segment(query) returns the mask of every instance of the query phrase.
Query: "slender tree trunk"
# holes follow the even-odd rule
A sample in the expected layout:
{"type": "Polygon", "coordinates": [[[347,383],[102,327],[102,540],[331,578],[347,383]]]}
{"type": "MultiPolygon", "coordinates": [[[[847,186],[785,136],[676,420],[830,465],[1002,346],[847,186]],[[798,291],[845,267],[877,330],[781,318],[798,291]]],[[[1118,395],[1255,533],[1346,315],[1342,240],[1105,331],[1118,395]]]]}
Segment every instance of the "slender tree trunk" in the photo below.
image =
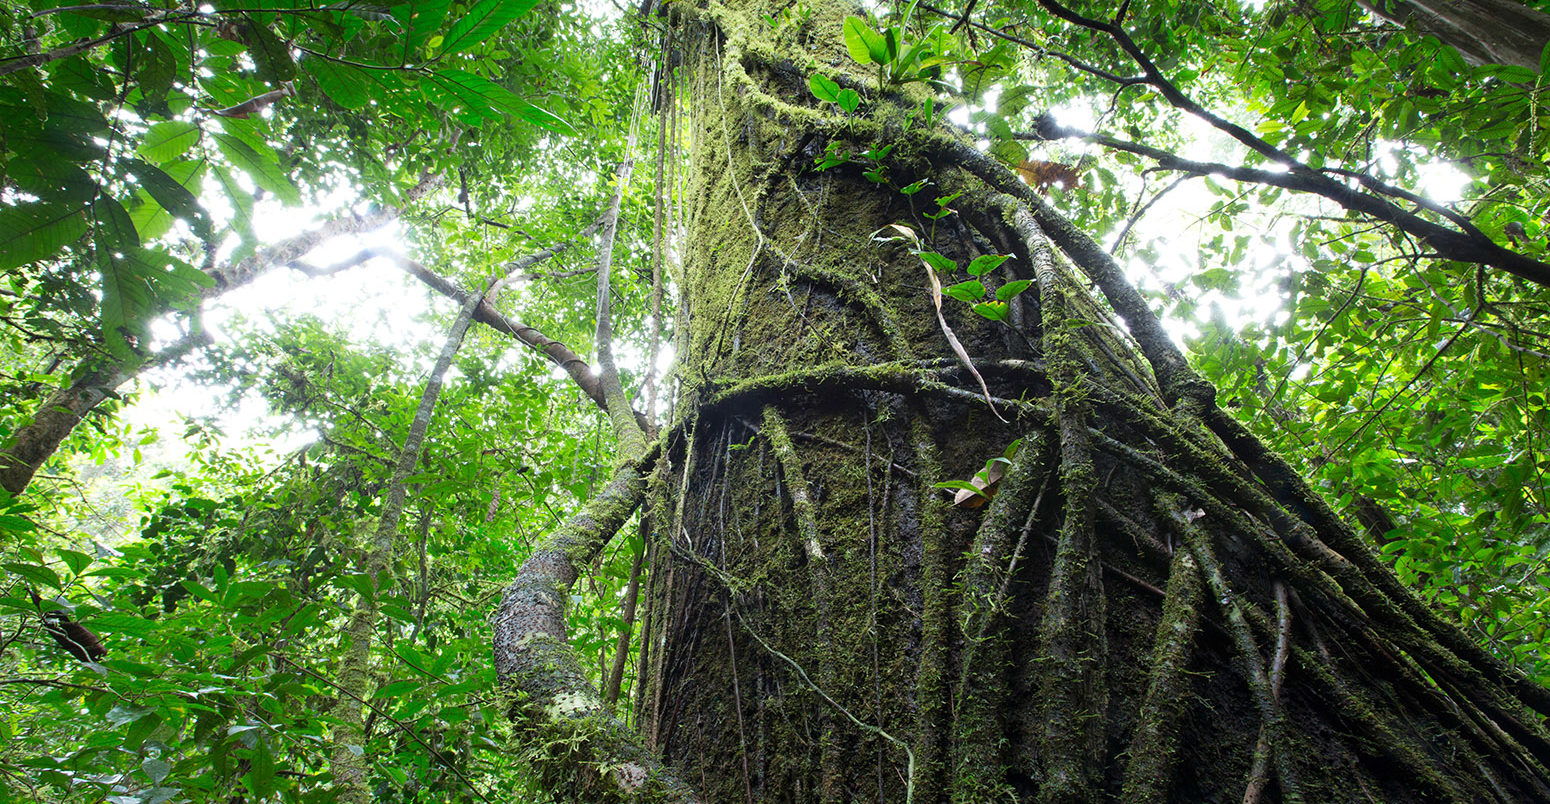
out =
{"type": "Polygon", "coordinates": [[[1538,72],[1542,50],[1550,40],[1550,15],[1513,0],[1390,0],[1360,0],[1359,5],[1375,15],[1398,25],[1432,36],[1457,49],[1465,61],[1473,65],[1494,64],[1515,65],[1538,72]]]}
{"type": "Polygon", "coordinates": [[[638,686],[644,738],[705,801],[1521,801],[1550,799],[1549,695],[1491,657],[1412,598],[1324,502],[1222,413],[1105,254],[998,166],[928,118],[910,86],[880,92],[845,53],[839,28],[847,7],[820,1],[770,27],[755,4],[669,5],[690,113],[691,194],[681,291],[687,305],[684,396],[648,495],[656,528],[644,635],[650,656],[638,686]],[[1031,283],[996,323],[947,298],[940,323],[917,245],[961,266],[941,283],[969,281],[961,267],[988,253],[1013,257],[979,279],[992,292],[1031,283]],[[866,104],[852,117],[808,91],[812,71],[864,92],[866,104]],[[1005,454],[987,493],[956,495],[938,483],[967,480],[1005,454]],[[892,145],[890,156],[815,169],[831,145],[849,154],[892,145]]]}

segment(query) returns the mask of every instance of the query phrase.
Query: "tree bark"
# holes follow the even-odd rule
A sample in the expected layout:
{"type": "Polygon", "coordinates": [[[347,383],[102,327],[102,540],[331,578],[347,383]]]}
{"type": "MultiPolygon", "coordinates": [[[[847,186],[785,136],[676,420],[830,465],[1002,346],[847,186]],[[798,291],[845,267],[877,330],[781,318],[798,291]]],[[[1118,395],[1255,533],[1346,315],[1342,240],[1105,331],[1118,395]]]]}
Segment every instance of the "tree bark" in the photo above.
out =
{"type": "Polygon", "coordinates": [[[879,90],[845,52],[839,26],[848,8],[819,2],[770,26],[755,2],[669,7],[687,101],[691,183],[681,288],[687,310],[683,397],[646,499],[656,526],[643,634],[650,651],[638,689],[643,737],[704,801],[1524,801],[1550,798],[1550,697],[1418,604],[1320,498],[1223,414],[1104,252],[996,166],[919,111],[924,96],[908,86],[879,90]],[[945,299],[944,320],[971,360],[959,359],[937,319],[921,259],[905,243],[877,241],[897,223],[959,266],[992,252],[1013,258],[979,280],[992,291],[1030,281],[1000,324],[945,299]],[[807,87],[814,71],[866,95],[856,116],[816,100],[807,87]],[[991,488],[958,500],[938,483],[965,480],[1010,451],[1011,461],[991,488]],[[854,153],[892,145],[891,156],[814,169],[830,145],[854,153]],[[898,190],[921,179],[930,183],[916,195],[898,190]]]}
{"type": "Polygon", "coordinates": [[[1470,65],[1499,64],[1518,66],[1538,72],[1542,50],[1550,40],[1550,15],[1513,0],[1394,0],[1390,2],[1361,0],[1360,7],[1394,24],[1434,37],[1457,50],[1470,65]]]}

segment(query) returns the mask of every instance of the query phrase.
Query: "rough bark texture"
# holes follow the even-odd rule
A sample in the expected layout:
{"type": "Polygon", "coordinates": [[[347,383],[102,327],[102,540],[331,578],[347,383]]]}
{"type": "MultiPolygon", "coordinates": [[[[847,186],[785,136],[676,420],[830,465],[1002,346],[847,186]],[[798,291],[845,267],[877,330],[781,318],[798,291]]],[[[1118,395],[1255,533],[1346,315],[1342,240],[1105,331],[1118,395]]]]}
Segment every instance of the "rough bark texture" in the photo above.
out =
{"type": "Polygon", "coordinates": [[[818,2],[770,27],[753,9],[712,4],[700,10],[670,4],[692,143],[685,265],[678,282],[687,310],[681,411],[646,495],[658,529],[651,549],[638,720],[645,739],[705,801],[1518,801],[1550,799],[1548,696],[1424,609],[1311,491],[1220,411],[1102,252],[1003,172],[912,111],[921,101],[906,90],[869,91],[860,116],[845,116],[807,91],[810,70],[863,90],[869,77],[844,55],[839,28],[845,8],[818,2]],[[991,290],[1022,279],[1036,284],[1012,302],[1008,324],[990,322],[948,299],[945,318],[988,384],[1000,421],[939,329],[919,257],[873,234],[900,223],[961,267],[982,253],[1014,256],[982,280],[991,290]],[[884,185],[867,181],[860,161],[818,172],[813,163],[834,142],[856,151],[892,144],[884,185]],[[993,495],[956,502],[939,482],[967,479],[1022,438],[993,495]],[[920,178],[933,182],[915,196],[896,190],[920,178]],[[947,217],[925,218],[955,192],[947,217]]]}
{"type": "Polygon", "coordinates": [[[1550,40],[1550,15],[1514,0],[1394,0],[1390,2],[1363,0],[1359,5],[1377,16],[1421,33],[1435,36],[1444,43],[1457,49],[1465,61],[1473,65],[1506,64],[1539,71],[1541,51],[1550,40]]]}

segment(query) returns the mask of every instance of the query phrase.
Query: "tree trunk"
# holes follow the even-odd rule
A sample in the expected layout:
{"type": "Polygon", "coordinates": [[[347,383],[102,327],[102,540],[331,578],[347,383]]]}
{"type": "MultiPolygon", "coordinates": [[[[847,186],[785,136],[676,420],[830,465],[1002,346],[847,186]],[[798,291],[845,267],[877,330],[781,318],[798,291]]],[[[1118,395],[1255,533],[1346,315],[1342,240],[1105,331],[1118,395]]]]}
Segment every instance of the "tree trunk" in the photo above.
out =
{"type": "Polygon", "coordinates": [[[1390,2],[1361,0],[1360,6],[1373,14],[1394,24],[1434,37],[1457,50],[1470,65],[1496,64],[1515,65],[1539,72],[1541,52],[1550,40],[1550,15],[1513,0],[1394,0],[1390,2]]]}
{"type": "Polygon", "coordinates": [[[1105,255],[996,165],[926,115],[912,86],[881,91],[845,53],[839,26],[847,7],[817,1],[769,26],[758,8],[669,4],[689,116],[691,182],[681,290],[687,305],[681,411],[647,495],[658,530],[651,553],[638,723],[646,740],[705,801],[1518,801],[1550,799],[1549,696],[1420,605],[1319,498],[1220,411],[1105,255]],[[1013,258],[979,279],[993,291],[1027,279],[1002,324],[978,316],[957,299],[942,299],[943,320],[974,364],[966,369],[939,323],[925,266],[904,242],[878,242],[896,223],[918,233],[920,248],[964,265],[987,253],[1013,258]],[[807,82],[816,71],[867,96],[856,116],[815,100],[807,82]],[[1011,452],[986,496],[943,489],[1011,452]],[[814,169],[830,145],[853,153],[893,145],[889,156],[814,169]],[[931,183],[913,196],[899,190],[921,179],[931,183]]]}

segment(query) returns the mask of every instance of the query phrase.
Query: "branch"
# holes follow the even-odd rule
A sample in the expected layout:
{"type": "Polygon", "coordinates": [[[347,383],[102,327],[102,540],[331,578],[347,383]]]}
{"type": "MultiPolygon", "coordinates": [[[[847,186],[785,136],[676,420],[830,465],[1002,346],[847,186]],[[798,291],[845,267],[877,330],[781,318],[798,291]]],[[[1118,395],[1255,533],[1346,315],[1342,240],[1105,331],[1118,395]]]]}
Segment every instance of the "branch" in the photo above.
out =
{"type": "Polygon", "coordinates": [[[343,215],[330,220],[314,229],[281,241],[238,262],[210,270],[209,274],[215,281],[214,287],[206,291],[206,295],[212,295],[251,281],[259,275],[275,267],[293,264],[316,246],[334,237],[372,231],[399,217],[404,206],[417,200],[441,186],[443,179],[441,175],[427,173],[410,189],[403,194],[403,204],[382,206],[363,216],[343,215]]]}
{"type": "MultiPolygon", "coordinates": [[[[1083,16],[1053,0],[1038,0],[1039,4],[1057,18],[1086,29],[1107,34],[1142,69],[1145,84],[1154,88],[1174,107],[1202,119],[1251,150],[1288,169],[1287,174],[1190,162],[1154,149],[1128,143],[1124,149],[1150,156],[1163,164],[1164,158],[1174,160],[1173,169],[1222,173],[1231,176],[1240,171],[1243,179],[1321,195],[1344,207],[1377,218],[1426,241],[1447,259],[1493,266],[1540,285],[1550,286],[1550,265],[1499,245],[1471,224],[1464,216],[1412,193],[1355,172],[1345,172],[1373,192],[1398,197],[1448,218],[1459,226],[1459,230],[1449,229],[1405,210],[1378,195],[1360,192],[1301,162],[1251,132],[1203,108],[1170,82],[1117,21],[1105,22],[1083,16]]],[[[1135,79],[1106,78],[1125,87],[1136,83],[1135,79]]],[[[1110,147],[1121,147],[1121,140],[1097,141],[1110,147]]],[[[1046,118],[1041,128],[1061,129],[1046,118]]]]}
{"type": "Polygon", "coordinates": [[[696,804],[701,800],[644,745],[639,735],[610,713],[566,636],[566,602],[582,568],[590,564],[635,511],[646,494],[644,467],[655,457],[653,452],[637,460],[623,462],[607,486],[533,551],[506,590],[494,618],[494,661],[501,688],[509,693],[508,709],[542,783],[560,798],[664,802],[696,804]]]}
{"type": "Polygon", "coordinates": [[[621,459],[632,460],[644,454],[646,447],[645,435],[624,392],[612,351],[611,296],[611,259],[622,195],[633,170],[633,159],[626,159],[617,173],[615,192],[603,220],[597,258],[596,347],[606,411],[610,417],[618,443],[618,454],[621,459]]]}
{"type": "MultiPolygon", "coordinates": [[[[164,18],[158,18],[131,26],[114,30],[97,38],[75,42],[43,53],[29,54],[0,59],[0,76],[73,56],[127,35],[168,22],[179,21],[170,17],[164,18]]],[[[134,8],[116,6],[114,8],[134,8]]]]}

